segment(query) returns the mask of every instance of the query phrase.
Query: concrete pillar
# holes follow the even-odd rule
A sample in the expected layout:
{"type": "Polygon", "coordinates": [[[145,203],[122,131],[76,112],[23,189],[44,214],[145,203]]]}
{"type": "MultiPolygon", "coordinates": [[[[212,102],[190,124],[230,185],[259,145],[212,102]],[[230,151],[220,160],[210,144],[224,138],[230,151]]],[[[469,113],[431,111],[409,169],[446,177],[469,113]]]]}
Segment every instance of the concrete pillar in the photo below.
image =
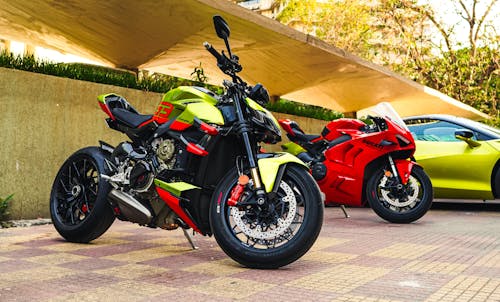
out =
{"type": "Polygon", "coordinates": [[[350,111],[352,112],[343,112],[344,117],[347,118],[356,118],[356,113],[358,112],[354,111],[350,111]]]}
{"type": "Polygon", "coordinates": [[[3,49],[1,49],[6,51],[4,52],[10,53],[11,51],[11,42],[12,41],[8,40],[3,39],[3,40],[0,41],[3,43],[3,49]]]}
{"type": "Polygon", "coordinates": [[[31,44],[25,44],[24,55],[25,56],[35,56],[35,50],[36,46],[31,44]]]}
{"type": "Polygon", "coordinates": [[[273,103],[274,103],[280,100],[280,96],[276,95],[271,95],[270,98],[270,102],[273,103]]]}

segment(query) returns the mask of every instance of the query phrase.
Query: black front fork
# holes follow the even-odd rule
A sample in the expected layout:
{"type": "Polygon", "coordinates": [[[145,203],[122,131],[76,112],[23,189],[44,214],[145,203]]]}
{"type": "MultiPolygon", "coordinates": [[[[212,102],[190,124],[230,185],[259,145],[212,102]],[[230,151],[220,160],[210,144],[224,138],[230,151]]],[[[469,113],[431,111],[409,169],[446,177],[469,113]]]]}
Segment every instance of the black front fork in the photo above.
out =
{"type": "MultiPolygon", "coordinates": [[[[256,159],[255,151],[253,147],[249,136],[249,132],[251,131],[250,125],[244,116],[241,105],[242,97],[239,91],[235,91],[233,100],[235,107],[238,120],[238,125],[237,131],[242,137],[246,152],[249,163],[250,170],[253,183],[257,196],[257,203],[260,205],[264,204],[266,199],[266,195],[262,185],[262,182],[260,176],[256,159]]],[[[234,86],[233,90],[237,90],[234,86]]]]}

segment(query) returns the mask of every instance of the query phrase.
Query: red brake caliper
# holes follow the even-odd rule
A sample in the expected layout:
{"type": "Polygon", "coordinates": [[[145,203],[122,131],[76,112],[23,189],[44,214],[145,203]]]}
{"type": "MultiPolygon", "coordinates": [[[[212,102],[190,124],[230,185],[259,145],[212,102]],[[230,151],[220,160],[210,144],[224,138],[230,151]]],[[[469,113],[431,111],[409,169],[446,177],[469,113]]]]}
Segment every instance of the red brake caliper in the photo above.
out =
{"type": "Polygon", "coordinates": [[[83,213],[87,213],[88,212],[88,208],[86,204],[83,204],[81,210],[83,213]]]}
{"type": "Polygon", "coordinates": [[[238,184],[232,189],[230,198],[228,199],[227,204],[230,206],[236,206],[238,202],[241,195],[244,191],[245,186],[247,185],[249,181],[249,176],[243,174],[239,176],[238,180],[238,184]]]}

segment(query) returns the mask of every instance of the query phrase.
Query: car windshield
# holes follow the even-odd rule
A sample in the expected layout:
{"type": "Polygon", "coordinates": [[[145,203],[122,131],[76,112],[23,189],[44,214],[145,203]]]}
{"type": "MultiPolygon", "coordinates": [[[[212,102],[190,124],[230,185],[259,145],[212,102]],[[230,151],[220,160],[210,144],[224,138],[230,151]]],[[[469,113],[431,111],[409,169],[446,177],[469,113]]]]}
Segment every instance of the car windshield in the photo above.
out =
{"type": "Polygon", "coordinates": [[[390,119],[391,121],[395,123],[402,128],[408,130],[409,132],[408,128],[402,119],[393,107],[389,103],[385,102],[381,102],[375,106],[367,109],[367,110],[363,112],[365,114],[374,116],[378,116],[390,119]]]}
{"type": "MultiPolygon", "coordinates": [[[[428,129],[428,131],[438,131],[433,129],[442,129],[448,128],[447,136],[450,141],[455,141],[454,130],[467,129],[474,132],[474,139],[479,141],[496,139],[500,139],[500,129],[488,125],[483,123],[471,120],[466,118],[448,115],[432,115],[428,115],[409,117],[407,120],[413,134],[418,136],[423,134],[424,129],[428,129]]],[[[421,136],[419,140],[423,140],[421,136]]]]}
{"type": "Polygon", "coordinates": [[[459,119],[464,120],[469,123],[478,128],[481,128],[489,131],[492,132],[498,136],[500,136],[500,129],[493,127],[483,123],[471,120],[461,118],[459,119]]]}

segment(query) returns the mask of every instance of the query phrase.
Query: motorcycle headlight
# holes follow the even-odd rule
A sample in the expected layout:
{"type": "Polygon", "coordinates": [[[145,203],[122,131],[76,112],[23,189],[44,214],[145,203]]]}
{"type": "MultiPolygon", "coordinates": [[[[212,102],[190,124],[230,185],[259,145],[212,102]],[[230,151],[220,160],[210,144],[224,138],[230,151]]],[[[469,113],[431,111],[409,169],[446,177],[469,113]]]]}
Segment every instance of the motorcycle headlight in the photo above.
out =
{"type": "Polygon", "coordinates": [[[253,114],[252,119],[253,123],[257,125],[260,129],[259,132],[263,134],[262,140],[266,143],[275,143],[281,140],[281,131],[278,125],[269,117],[268,117],[266,113],[258,110],[253,110],[253,114]]]}
{"type": "Polygon", "coordinates": [[[269,102],[270,98],[267,90],[263,85],[259,83],[254,86],[251,90],[249,94],[250,98],[255,101],[262,106],[264,106],[269,102]]]}

